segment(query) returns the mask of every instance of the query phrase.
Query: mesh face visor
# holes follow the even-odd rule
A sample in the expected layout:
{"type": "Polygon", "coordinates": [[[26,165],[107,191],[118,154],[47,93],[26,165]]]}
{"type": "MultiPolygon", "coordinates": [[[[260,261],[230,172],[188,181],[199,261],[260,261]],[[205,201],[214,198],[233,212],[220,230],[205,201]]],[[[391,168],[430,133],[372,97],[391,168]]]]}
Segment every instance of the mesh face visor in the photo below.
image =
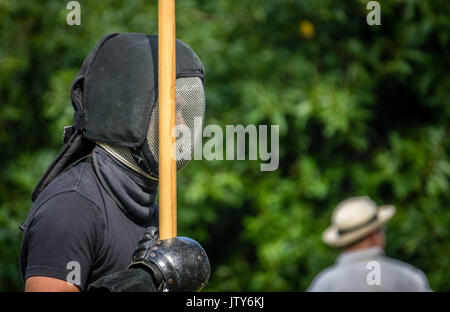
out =
{"type": "MultiPolygon", "coordinates": [[[[172,155],[176,158],[177,170],[180,170],[186,166],[193,157],[195,149],[201,144],[201,140],[205,111],[205,94],[202,80],[198,77],[181,77],[176,79],[176,127],[172,131],[172,135],[176,136],[176,141],[172,155]]],[[[146,140],[142,149],[148,168],[146,171],[138,164],[139,160],[135,153],[129,148],[113,144],[97,143],[123,163],[132,169],[147,177],[154,179],[158,179],[159,139],[159,102],[157,101],[152,110],[146,140]]]]}

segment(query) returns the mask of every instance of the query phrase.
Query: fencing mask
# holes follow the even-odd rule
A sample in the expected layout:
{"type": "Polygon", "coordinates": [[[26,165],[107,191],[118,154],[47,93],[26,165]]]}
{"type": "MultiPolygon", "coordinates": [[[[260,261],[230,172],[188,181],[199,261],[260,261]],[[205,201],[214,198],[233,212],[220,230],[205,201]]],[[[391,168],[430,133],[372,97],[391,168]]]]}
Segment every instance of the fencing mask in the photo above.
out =
{"type": "MultiPolygon", "coordinates": [[[[99,144],[112,155],[124,164],[143,175],[154,179],[158,179],[158,122],[159,118],[158,93],[158,37],[141,34],[114,34],[100,45],[91,59],[84,78],[83,98],[86,126],[84,132],[84,137],[99,144]]],[[[205,97],[203,84],[204,76],[204,69],[200,60],[191,48],[177,39],[176,46],[176,127],[186,131],[178,131],[176,147],[177,171],[187,165],[200,138],[205,111],[205,97]]]]}
{"type": "MultiPolygon", "coordinates": [[[[32,195],[33,202],[42,190],[60,173],[78,160],[90,153],[96,144],[100,145],[112,155],[127,166],[143,175],[158,180],[158,115],[158,36],[135,33],[115,33],[104,36],[85,60],[71,87],[71,98],[74,109],[74,125],[65,128],[63,141],[65,145],[38,183],[32,195]]],[[[186,129],[177,136],[176,149],[177,169],[181,169],[189,162],[197,144],[201,141],[202,129],[205,111],[204,76],[204,68],[199,58],[191,48],[181,41],[176,40],[176,118],[177,128],[186,129]]]]}

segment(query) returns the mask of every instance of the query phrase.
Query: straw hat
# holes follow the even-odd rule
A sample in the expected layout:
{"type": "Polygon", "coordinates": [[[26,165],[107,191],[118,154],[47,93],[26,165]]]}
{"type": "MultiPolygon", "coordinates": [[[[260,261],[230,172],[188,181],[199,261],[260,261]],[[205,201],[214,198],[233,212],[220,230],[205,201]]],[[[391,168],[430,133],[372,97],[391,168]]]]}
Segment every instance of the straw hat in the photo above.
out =
{"type": "Polygon", "coordinates": [[[392,205],[384,205],[378,206],[366,195],[361,197],[351,197],[341,202],[335,209],[332,216],[332,224],[323,233],[322,238],[325,243],[334,247],[343,247],[359,240],[363,238],[386,223],[395,213],[395,207],[392,205]]]}

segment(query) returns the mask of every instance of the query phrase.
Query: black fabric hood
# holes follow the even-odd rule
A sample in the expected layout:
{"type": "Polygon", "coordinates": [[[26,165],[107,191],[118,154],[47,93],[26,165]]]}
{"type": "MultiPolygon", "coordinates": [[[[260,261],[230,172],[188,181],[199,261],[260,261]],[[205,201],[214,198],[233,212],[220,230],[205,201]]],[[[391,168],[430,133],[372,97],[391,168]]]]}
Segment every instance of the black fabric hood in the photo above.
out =
{"type": "MultiPolygon", "coordinates": [[[[158,37],[154,35],[148,35],[136,33],[109,34],[100,41],[92,52],[86,59],[77,77],[74,81],[71,92],[73,106],[77,111],[81,106],[84,113],[78,122],[82,129],[84,137],[89,140],[110,143],[133,148],[142,145],[146,137],[151,111],[157,100],[158,92],[158,37]]],[[[204,75],[204,68],[199,58],[191,48],[181,41],[176,40],[176,77],[200,77],[203,81],[204,75]]]]}

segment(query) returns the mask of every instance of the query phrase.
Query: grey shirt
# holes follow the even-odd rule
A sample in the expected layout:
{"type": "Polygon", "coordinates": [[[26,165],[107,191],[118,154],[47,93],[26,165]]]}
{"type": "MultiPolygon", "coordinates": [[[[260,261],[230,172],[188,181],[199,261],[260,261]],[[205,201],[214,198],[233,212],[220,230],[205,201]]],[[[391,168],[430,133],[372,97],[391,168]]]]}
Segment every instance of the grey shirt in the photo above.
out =
{"type": "Polygon", "coordinates": [[[374,291],[383,292],[391,292],[398,291],[402,292],[431,291],[425,274],[420,270],[408,264],[385,256],[383,250],[377,247],[361,250],[342,253],[338,258],[333,266],[326,269],[317,275],[309,287],[307,291],[316,292],[370,292],[374,291]]]}

